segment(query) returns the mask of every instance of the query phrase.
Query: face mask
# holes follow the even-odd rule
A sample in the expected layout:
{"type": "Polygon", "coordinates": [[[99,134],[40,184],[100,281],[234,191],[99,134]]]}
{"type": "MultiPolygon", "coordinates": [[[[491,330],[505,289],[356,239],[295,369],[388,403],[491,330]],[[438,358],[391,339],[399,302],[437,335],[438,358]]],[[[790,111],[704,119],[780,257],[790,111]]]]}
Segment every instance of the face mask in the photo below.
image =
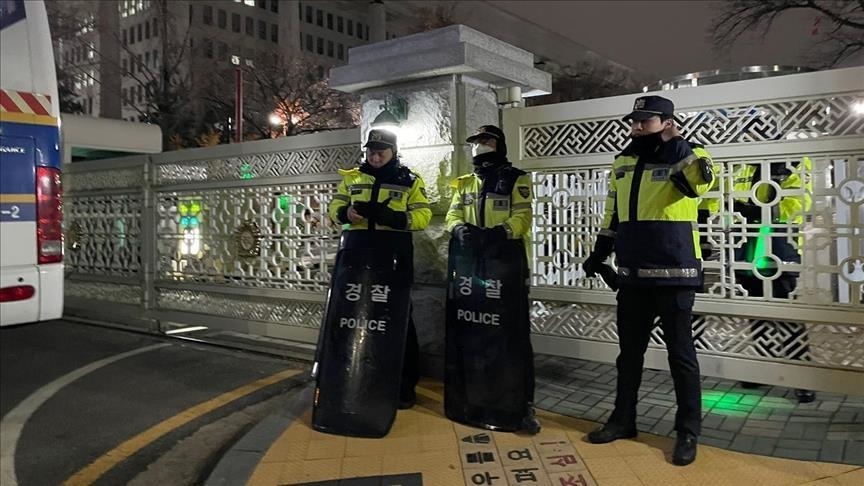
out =
{"type": "Polygon", "coordinates": [[[656,152],[663,142],[662,137],[662,132],[658,132],[639,136],[631,136],[631,149],[638,155],[649,155],[656,152]]]}
{"type": "Polygon", "coordinates": [[[495,149],[487,145],[476,143],[472,145],[472,157],[476,157],[480,155],[488,153],[495,152],[495,149]]]}

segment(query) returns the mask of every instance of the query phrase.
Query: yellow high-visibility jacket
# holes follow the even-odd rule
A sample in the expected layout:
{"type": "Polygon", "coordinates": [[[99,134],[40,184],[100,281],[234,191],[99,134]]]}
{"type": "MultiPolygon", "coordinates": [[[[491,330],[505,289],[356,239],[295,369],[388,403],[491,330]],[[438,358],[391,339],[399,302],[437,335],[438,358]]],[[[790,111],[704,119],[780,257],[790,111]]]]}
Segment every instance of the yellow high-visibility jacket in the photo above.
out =
{"type": "Polygon", "coordinates": [[[609,190],[600,235],[613,238],[619,271],[619,283],[632,285],[666,285],[701,286],[702,279],[701,256],[698,230],[696,226],[699,197],[709,190],[714,180],[714,168],[709,154],[702,146],[692,146],[681,137],[669,141],[661,146],[662,152],[650,157],[640,157],[626,150],[617,156],[610,172],[609,190]]]}
{"type": "Polygon", "coordinates": [[[530,245],[532,218],[532,204],[533,196],[531,175],[511,166],[500,169],[499,182],[492,192],[482,192],[483,179],[473,173],[461,176],[449,183],[454,192],[445,220],[447,231],[451,231],[458,225],[468,223],[483,228],[490,228],[500,225],[504,227],[508,239],[522,239],[526,247],[526,253],[530,259],[530,245]]]}
{"type": "Polygon", "coordinates": [[[354,202],[383,202],[389,200],[388,207],[394,210],[406,213],[407,227],[398,229],[376,224],[371,229],[367,219],[357,223],[350,223],[349,231],[373,229],[377,230],[405,232],[422,230],[428,225],[432,215],[431,207],[427,198],[424,183],[420,176],[401,164],[392,176],[386,180],[379,180],[357,168],[338,170],[343,179],[338,185],[336,194],[328,207],[328,214],[333,221],[339,224],[347,222],[340,219],[340,213],[354,202]]]}

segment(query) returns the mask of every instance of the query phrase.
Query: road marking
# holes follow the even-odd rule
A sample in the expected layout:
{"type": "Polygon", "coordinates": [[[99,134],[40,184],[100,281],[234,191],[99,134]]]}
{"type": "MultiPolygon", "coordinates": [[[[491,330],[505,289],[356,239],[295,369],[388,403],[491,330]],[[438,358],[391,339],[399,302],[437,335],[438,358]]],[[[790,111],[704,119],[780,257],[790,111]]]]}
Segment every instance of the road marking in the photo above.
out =
{"type": "Polygon", "coordinates": [[[245,385],[187,409],[179,414],[169,418],[125,441],[64,481],[63,485],[88,485],[93,483],[113,467],[122,462],[153,442],[177,428],[227,404],[261,389],[300,374],[301,370],[291,369],[280,372],[245,385]]]}
{"type": "Polygon", "coordinates": [[[60,390],[71,383],[90,373],[115,362],[135,355],[165,347],[171,344],[163,343],[137,349],[106,358],[77,369],[43,386],[30,395],[4,416],[0,422],[0,477],[4,486],[18,486],[15,468],[15,457],[18,441],[24,426],[35,411],[60,390]]]}

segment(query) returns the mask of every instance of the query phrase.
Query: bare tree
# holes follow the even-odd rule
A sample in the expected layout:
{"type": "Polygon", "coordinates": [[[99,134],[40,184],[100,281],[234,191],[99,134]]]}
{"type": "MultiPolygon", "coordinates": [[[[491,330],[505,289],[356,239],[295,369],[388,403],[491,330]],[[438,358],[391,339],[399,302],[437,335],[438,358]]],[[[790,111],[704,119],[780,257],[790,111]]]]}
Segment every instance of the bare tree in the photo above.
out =
{"type": "Polygon", "coordinates": [[[73,88],[74,80],[66,71],[57,70],[58,88],[58,98],[60,113],[81,114],[85,112],[84,102],[76,95],[73,88]]]}
{"type": "Polygon", "coordinates": [[[413,34],[437,29],[456,24],[455,12],[457,7],[457,2],[447,2],[434,6],[417,8],[413,15],[416,20],[413,24],[406,29],[406,34],[413,34]]]}
{"type": "Polygon", "coordinates": [[[825,67],[834,66],[856,54],[864,48],[864,0],[730,0],[725,3],[721,14],[714,22],[711,29],[712,40],[716,48],[721,49],[731,47],[742,34],[754,30],[760,31],[763,36],[767,34],[776,20],[786,13],[793,11],[808,10],[818,15],[816,23],[821,23],[822,18],[826,19],[826,28],[824,32],[817,31],[821,29],[818,25],[814,27],[822,39],[820,43],[825,52],[819,54],[820,63],[825,67]]]}
{"type": "Polygon", "coordinates": [[[549,61],[536,66],[552,74],[552,94],[529,98],[526,103],[529,107],[564,102],[598,98],[635,92],[638,88],[638,84],[630,72],[601,64],[599,61],[593,62],[586,61],[574,66],[559,66],[549,61]]]}
{"type": "Polygon", "coordinates": [[[46,2],[55,47],[62,44],[68,49],[83,48],[88,54],[86,61],[57,66],[58,79],[83,79],[99,86],[103,92],[122,100],[123,106],[137,112],[139,119],[159,125],[162,131],[164,149],[174,149],[178,140],[193,146],[196,138],[203,130],[193,106],[190,90],[191,82],[189,28],[185,26],[178,27],[171,14],[169,0],[155,0],[151,3],[153,10],[152,21],[154,35],[158,30],[161,36],[157,52],[161,52],[161,59],[145,57],[133,49],[131,43],[121,37],[120,27],[115,17],[99,15],[99,7],[105,6],[93,1],[87,9],[87,2],[70,2],[51,0],[46,2]],[[96,66],[112,70],[127,80],[127,89],[122,89],[120,83],[111,84],[91,73],[96,66]],[[101,43],[96,43],[97,33],[101,36],[101,43]]]}
{"type": "MultiPolygon", "coordinates": [[[[253,61],[253,66],[244,67],[244,138],[272,138],[309,132],[357,127],[359,123],[360,108],[356,97],[328,88],[325,69],[299,53],[284,55],[272,51],[258,55],[253,61]]],[[[234,107],[233,88],[233,68],[228,68],[220,75],[212,76],[204,97],[218,118],[224,118],[233,112],[234,107]]]]}

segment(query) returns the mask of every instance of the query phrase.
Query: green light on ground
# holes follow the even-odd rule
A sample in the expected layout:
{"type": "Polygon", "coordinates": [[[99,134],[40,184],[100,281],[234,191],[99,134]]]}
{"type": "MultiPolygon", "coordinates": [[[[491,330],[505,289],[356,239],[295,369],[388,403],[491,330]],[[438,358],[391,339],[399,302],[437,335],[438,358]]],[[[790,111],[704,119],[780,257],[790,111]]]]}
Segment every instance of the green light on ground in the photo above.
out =
{"type": "Polygon", "coordinates": [[[702,406],[703,410],[709,410],[713,413],[726,416],[737,417],[745,417],[759,409],[758,404],[762,398],[761,393],[740,393],[709,391],[702,392],[702,406]]]}

